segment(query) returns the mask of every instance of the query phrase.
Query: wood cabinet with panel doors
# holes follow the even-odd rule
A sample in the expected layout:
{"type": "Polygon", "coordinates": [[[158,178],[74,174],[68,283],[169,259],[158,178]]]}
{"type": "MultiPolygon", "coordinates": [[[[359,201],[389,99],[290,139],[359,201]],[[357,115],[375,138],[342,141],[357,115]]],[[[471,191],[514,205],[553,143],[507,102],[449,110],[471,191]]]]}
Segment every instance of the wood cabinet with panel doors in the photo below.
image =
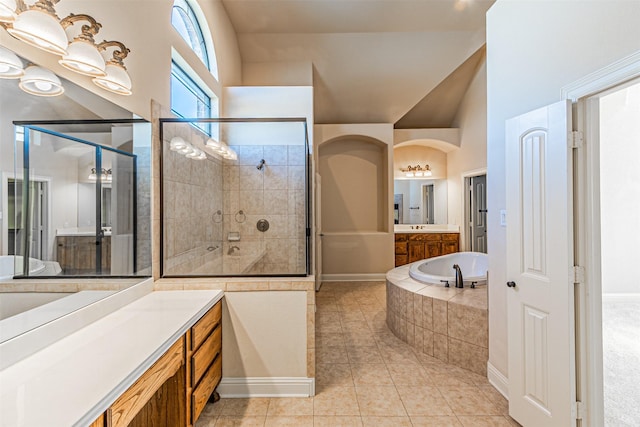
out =
{"type": "Polygon", "coordinates": [[[424,259],[435,257],[456,252],[459,252],[459,233],[395,233],[395,265],[396,267],[424,259]]]}

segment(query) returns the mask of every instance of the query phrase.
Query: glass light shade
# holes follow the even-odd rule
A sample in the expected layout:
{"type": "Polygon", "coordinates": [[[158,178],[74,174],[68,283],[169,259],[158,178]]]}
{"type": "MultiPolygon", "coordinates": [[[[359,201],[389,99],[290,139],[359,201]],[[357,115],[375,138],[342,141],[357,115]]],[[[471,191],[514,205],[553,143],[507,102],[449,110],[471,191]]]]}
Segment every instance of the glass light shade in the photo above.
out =
{"type": "Polygon", "coordinates": [[[177,136],[171,139],[170,144],[170,150],[173,151],[178,151],[185,148],[187,146],[187,142],[182,138],[177,136]]]}
{"type": "Polygon", "coordinates": [[[210,138],[206,141],[206,145],[211,148],[215,151],[217,152],[221,152],[224,148],[223,144],[220,142],[212,138],[210,138]]]}
{"type": "Polygon", "coordinates": [[[105,67],[105,61],[95,45],[90,42],[82,40],[76,40],[69,44],[66,55],[64,55],[62,59],[58,61],[64,67],[80,74],[96,77],[102,77],[106,76],[105,67]]]}
{"type": "Polygon", "coordinates": [[[4,22],[11,23],[15,21],[17,15],[16,12],[17,5],[15,0],[0,0],[0,22],[4,22]]]}
{"type": "Polygon", "coordinates": [[[11,51],[1,46],[0,47],[0,78],[11,79],[19,78],[24,75],[24,71],[22,61],[11,51]]]}
{"type": "Polygon", "coordinates": [[[68,40],[65,31],[56,17],[48,13],[35,9],[30,9],[19,14],[13,23],[11,28],[6,29],[10,34],[16,38],[40,49],[59,55],[65,55],[67,52],[68,40]]]}
{"type": "Polygon", "coordinates": [[[202,160],[206,159],[206,155],[202,150],[195,148],[194,148],[193,152],[186,154],[186,157],[197,160],[202,160]]]}
{"type": "Polygon", "coordinates": [[[24,74],[20,80],[19,87],[24,91],[30,94],[40,96],[56,96],[60,95],[65,91],[58,77],[52,72],[46,69],[32,65],[26,68],[24,74]]]}
{"type": "Polygon", "coordinates": [[[93,79],[93,82],[100,87],[111,92],[122,95],[131,95],[132,93],[131,89],[132,85],[131,80],[126,70],[122,67],[118,65],[110,63],[107,63],[105,69],[106,75],[102,77],[97,77],[93,79]]]}
{"type": "Polygon", "coordinates": [[[237,160],[237,155],[235,151],[229,148],[225,154],[223,154],[223,157],[228,160],[237,160]]]}
{"type": "Polygon", "coordinates": [[[424,176],[427,177],[432,176],[432,174],[431,170],[428,170],[424,172],[424,176]]]}

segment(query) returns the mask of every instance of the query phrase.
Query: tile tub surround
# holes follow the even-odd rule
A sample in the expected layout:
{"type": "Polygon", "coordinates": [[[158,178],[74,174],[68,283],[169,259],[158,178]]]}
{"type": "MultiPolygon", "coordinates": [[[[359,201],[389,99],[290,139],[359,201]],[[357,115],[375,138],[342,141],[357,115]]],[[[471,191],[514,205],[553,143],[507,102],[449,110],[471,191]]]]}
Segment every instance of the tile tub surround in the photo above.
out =
{"type": "Polygon", "coordinates": [[[458,288],[424,284],[409,277],[409,264],[389,271],[386,280],[387,303],[386,323],[390,330],[399,338],[417,350],[442,361],[486,376],[486,367],[488,359],[488,328],[487,287],[469,288],[458,288]]]}

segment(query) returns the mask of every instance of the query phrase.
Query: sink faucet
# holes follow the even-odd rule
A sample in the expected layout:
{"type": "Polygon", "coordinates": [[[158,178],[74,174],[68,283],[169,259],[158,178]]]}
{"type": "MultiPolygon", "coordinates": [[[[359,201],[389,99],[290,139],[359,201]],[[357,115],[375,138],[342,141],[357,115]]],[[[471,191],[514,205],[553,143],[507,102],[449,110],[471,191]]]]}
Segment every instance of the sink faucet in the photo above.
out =
{"type": "Polygon", "coordinates": [[[232,246],[230,246],[228,250],[228,255],[230,255],[234,254],[237,249],[239,252],[240,248],[238,246],[234,245],[232,246]]]}
{"type": "Polygon", "coordinates": [[[458,264],[454,264],[453,267],[453,268],[456,272],[456,282],[455,287],[458,288],[463,288],[463,278],[461,270],[458,264]]]}

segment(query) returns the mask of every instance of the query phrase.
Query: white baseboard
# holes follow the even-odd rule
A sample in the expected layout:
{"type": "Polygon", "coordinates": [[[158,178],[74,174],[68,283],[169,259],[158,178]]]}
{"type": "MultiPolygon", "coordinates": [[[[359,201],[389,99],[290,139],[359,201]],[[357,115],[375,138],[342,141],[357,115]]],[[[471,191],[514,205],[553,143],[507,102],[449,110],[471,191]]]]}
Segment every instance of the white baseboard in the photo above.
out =
{"type": "Polygon", "coordinates": [[[386,280],[386,273],[374,273],[370,274],[322,274],[322,281],[325,282],[348,281],[382,281],[386,280]]]}
{"type": "Polygon", "coordinates": [[[490,383],[508,400],[509,393],[508,386],[508,378],[506,377],[497,369],[490,363],[488,361],[487,366],[487,376],[490,383]]]}
{"type": "Polygon", "coordinates": [[[216,389],[222,398],[272,397],[311,397],[315,395],[315,379],[303,377],[234,377],[230,378],[224,377],[216,389]]]}

